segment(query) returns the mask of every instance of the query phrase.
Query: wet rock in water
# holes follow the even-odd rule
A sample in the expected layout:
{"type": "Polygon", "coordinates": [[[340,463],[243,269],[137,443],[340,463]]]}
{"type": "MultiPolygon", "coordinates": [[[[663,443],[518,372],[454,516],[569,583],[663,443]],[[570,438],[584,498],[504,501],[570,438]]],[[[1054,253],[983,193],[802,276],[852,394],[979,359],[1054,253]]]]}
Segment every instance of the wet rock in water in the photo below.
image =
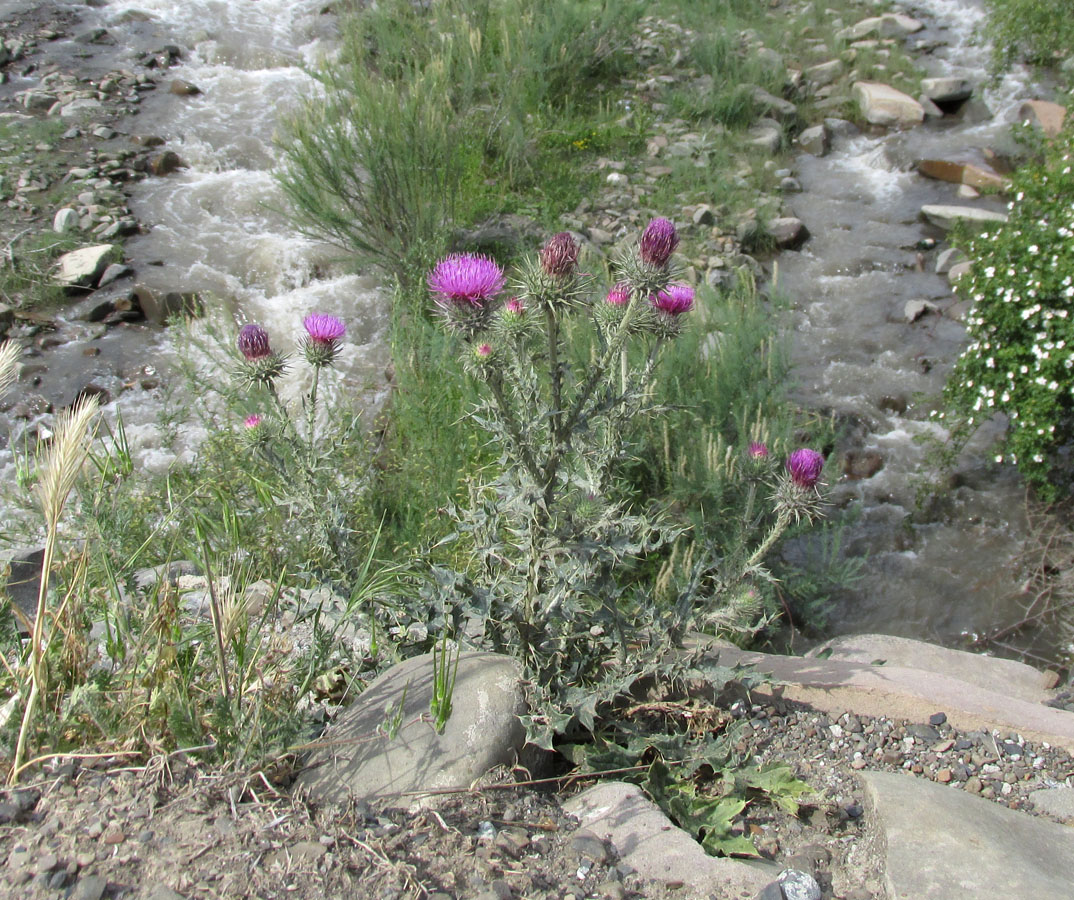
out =
{"type": "Polygon", "coordinates": [[[921,85],[922,93],[937,104],[956,102],[967,100],[973,93],[974,88],[972,82],[959,76],[945,76],[922,79],[921,85]]]}
{"type": "Polygon", "coordinates": [[[199,95],[203,92],[197,86],[181,79],[174,79],[169,86],[169,92],[175,95],[182,96],[192,96],[199,95]]]}
{"type": "Polygon", "coordinates": [[[97,287],[102,288],[121,278],[134,274],[134,270],[130,266],[123,264],[116,263],[107,266],[100,278],[97,287]]]}
{"type": "Polygon", "coordinates": [[[133,135],[130,139],[133,144],[147,148],[151,148],[164,145],[165,141],[164,138],[157,135],[133,135]]]}
{"type": "Polygon", "coordinates": [[[948,271],[947,276],[949,284],[954,285],[963,277],[969,273],[972,267],[972,261],[967,260],[954,264],[948,271]]]}
{"type": "Polygon", "coordinates": [[[977,189],[965,184],[958,186],[957,195],[960,199],[969,199],[967,200],[977,199],[980,197],[980,193],[977,189]]]}
{"type": "Polygon", "coordinates": [[[883,466],[883,459],[880,453],[876,451],[848,451],[844,456],[842,466],[843,474],[850,480],[861,480],[874,476],[883,466]]]}
{"type": "Polygon", "coordinates": [[[806,152],[818,157],[823,157],[828,153],[830,146],[830,138],[826,127],[823,123],[803,130],[799,135],[797,141],[800,147],[806,152]]]}
{"type": "Polygon", "coordinates": [[[927,177],[952,183],[968,185],[975,188],[990,188],[1005,189],[1009,184],[1008,180],[994,171],[973,164],[934,159],[924,159],[916,162],[916,168],[919,173],[927,177]]]}
{"type": "Polygon", "coordinates": [[[902,38],[924,29],[924,23],[905,14],[889,13],[880,16],[872,17],[860,21],[854,25],[848,27],[839,32],[839,37],[848,41],[862,40],[872,34],[878,35],[883,38],[902,38]]]}
{"type": "Polygon", "coordinates": [[[928,314],[939,311],[936,305],[929,301],[924,299],[911,299],[904,304],[904,317],[908,323],[914,323],[928,314]]]}
{"type": "Polygon", "coordinates": [[[185,167],[180,157],[173,151],[165,151],[149,158],[148,163],[148,168],[151,174],[155,176],[164,176],[185,167]]]}
{"type": "Polygon", "coordinates": [[[92,286],[103,272],[114,249],[113,244],[99,244],[66,253],[59,257],[56,264],[57,269],[54,279],[60,285],[71,288],[92,286]]]}
{"type": "Polygon", "coordinates": [[[852,122],[848,120],[836,117],[826,117],[823,122],[832,138],[848,138],[856,136],[860,133],[860,129],[852,122]]]}
{"type": "Polygon", "coordinates": [[[1063,106],[1049,101],[1031,100],[1023,103],[1019,109],[1018,117],[1020,121],[1029,123],[1040,128],[1047,136],[1057,136],[1061,130],[1066,116],[1066,110],[1063,106]]]}
{"type": "Polygon", "coordinates": [[[801,184],[795,177],[787,176],[780,181],[780,190],[784,193],[800,193],[803,189],[801,184]]]}
{"type": "Polygon", "coordinates": [[[925,119],[936,119],[943,118],[945,114],[943,110],[933,101],[922,93],[918,98],[918,102],[922,107],[925,119]]]}
{"type": "Polygon", "coordinates": [[[775,240],[778,247],[782,249],[795,249],[801,246],[809,237],[809,232],[802,220],[795,217],[777,217],[767,221],[766,226],[769,233],[775,240]]]}
{"type": "Polygon", "coordinates": [[[904,93],[888,85],[876,82],[868,82],[858,81],[853,86],[853,95],[858,102],[865,120],[872,124],[886,126],[910,126],[920,124],[924,118],[924,111],[920,103],[904,93]]]}
{"type": "Polygon", "coordinates": [[[175,316],[198,317],[204,312],[200,295],[195,292],[169,292],[161,294],[153,291],[141,284],[135,287],[135,293],[139,307],[146,318],[156,324],[166,324],[169,319],[175,316]]]}
{"type": "Polygon", "coordinates": [[[965,254],[958,248],[951,247],[943,250],[937,256],[935,270],[936,274],[944,274],[948,272],[952,266],[965,259],[965,254]]]}
{"type": "Polygon", "coordinates": [[[944,230],[949,230],[959,223],[970,229],[980,229],[996,223],[1005,223],[1008,219],[1007,214],[975,207],[938,204],[927,204],[921,207],[921,214],[932,224],[944,230]]]}
{"type": "Polygon", "coordinates": [[[467,786],[496,765],[509,763],[525,742],[525,733],[518,716],[526,709],[517,664],[508,657],[491,653],[467,652],[460,655],[453,697],[453,711],[441,735],[418,717],[429,712],[433,680],[433,660],[430,654],[412,658],[389,669],[364,691],[358,700],[338,716],[326,736],[334,744],[312,754],[298,781],[316,799],[340,803],[351,797],[366,799],[412,791],[424,791],[467,786]],[[400,708],[402,726],[393,739],[377,733],[390,703],[400,708]]]}

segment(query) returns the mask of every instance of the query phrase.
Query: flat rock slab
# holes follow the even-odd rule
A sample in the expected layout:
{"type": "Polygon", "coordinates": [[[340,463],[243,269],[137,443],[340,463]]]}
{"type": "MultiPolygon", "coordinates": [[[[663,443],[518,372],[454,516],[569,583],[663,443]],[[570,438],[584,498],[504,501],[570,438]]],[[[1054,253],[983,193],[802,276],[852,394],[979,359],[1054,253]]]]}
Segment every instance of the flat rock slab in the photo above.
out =
{"type": "Polygon", "coordinates": [[[940,674],[912,665],[873,665],[845,660],[787,656],[744,651],[699,636],[697,643],[710,643],[718,652],[720,665],[752,665],[760,674],[767,674],[777,683],[757,685],[751,693],[759,697],[773,696],[801,702],[836,716],[847,713],[923,722],[936,712],[944,712],[953,726],[963,731],[994,730],[1016,731],[1029,741],[1045,741],[1074,753],[1074,713],[1022,699],[999,688],[990,689],[949,675],[940,674]]]}
{"type": "Polygon", "coordinates": [[[394,666],[374,681],[354,704],[339,715],[324,737],[325,746],[314,751],[297,781],[313,798],[325,802],[343,802],[352,797],[365,800],[407,794],[400,798],[403,805],[410,805],[416,793],[448,788],[466,788],[496,765],[511,763],[525,742],[525,731],[518,716],[526,709],[516,662],[503,655],[468,651],[460,656],[453,696],[453,711],[442,734],[437,734],[430,721],[418,721],[423,715],[428,718],[433,685],[433,658],[428,654],[413,658],[394,666]],[[387,708],[401,709],[401,726],[393,739],[382,732],[387,708]]]}
{"type": "Polygon", "coordinates": [[[1074,883],[1074,830],[923,779],[903,774],[872,772],[862,774],[866,789],[867,815],[878,832],[883,849],[886,886],[890,900],[950,900],[954,898],[1012,897],[1039,900],[1070,900],[1074,883]]]}
{"type": "Polygon", "coordinates": [[[734,860],[709,856],[689,834],[673,824],[661,810],[634,785],[620,782],[604,782],[564,802],[564,811],[580,820],[581,826],[612,845],[622,861],[643,877],[663,885],[681,884],[675,895],[683,900],[716,897],[727,900],[753,900],[778,874],[778,870],[773,871],[734,860]]]}
{"type": "Polygon", "coordinates": [[[101,244],[82,248],[62,255],[57,259],[55,279],[58,284],[69,287],[81,286],[88,287],[93,285],[104,270],[113,248],[113,244],[101,244]]]}
{"type": "Polygon", "coordinates": [[[1022,662],[951,649],[908,638],[877,634],[837,636],[805,654],[812,658],[827,651],[826,659],[853,662],[869,665],[883,660],[883,665],[914,668],[954,678],[979,687],[1035,703],[1043,703],[1052,698],[1051,690],[1059,679],[1055,672],[1042,672],[1022,662]]]}
{"type": "Polygon", "coordinates": [[[1068,824],[1074,824],[1074,787],[1062,785],[1056,787],[1039,789],[1030,793],[1029,798],[1037,810],[1068,824]]]}
{"type": "Polygon", "coordinates": [[[968,228],[982,228],[990,225],[1006,223],[1009,219],[1005,213],[988,210],[975,207],[935,204],[927,204],[921,207],[921,212],[929,222],[945,230],[949,230],[960,222],[968,228]]]}

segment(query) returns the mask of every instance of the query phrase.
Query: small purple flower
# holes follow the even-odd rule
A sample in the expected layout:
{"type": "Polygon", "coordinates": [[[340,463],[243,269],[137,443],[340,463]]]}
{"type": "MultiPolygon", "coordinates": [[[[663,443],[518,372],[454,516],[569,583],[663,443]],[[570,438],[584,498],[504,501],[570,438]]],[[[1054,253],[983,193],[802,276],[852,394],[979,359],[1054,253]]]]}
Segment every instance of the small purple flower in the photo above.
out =
{"type": "Polygon", "coordinates": [[[658,310],[671,316],[676,317],[688,311],[692,308],[694,300],[694,290],[688,284],[674,283],[652,297],[652,305],[658,310]]]}
{"type": "Polygon", "coordinates": [[[333,344],[341,338],[345,331],[345,324],[338,318],[327,314],[315,313],[307,316],[303,319],[303,325],[312,341],[325,344],[333,344]]]}
{"type": "Polygon", "coordinates": [[[254,414],[247,416],[244,420],[244,427],[249,430],[257,429],[263,423],[263,417],[258,414],[254,414]]]}
{"type": "Polygon", "coordinates": [[[578,244],[572,235],[567,232],[559,232],[548,240],[540,252],[540,262],[545,273],[554,278],[560,278],[572,275],[576,268],[579,251],[578,244]]]}
{"type": "Polygon", "coordinates": [[[493,352],[492,346],[488,343],[482,343],[477,345],[474,351],[474,354],[478,359],[485,360],[491,357],[493,352]]]}
{"type": "Polygon", "coordinates": [[[750,459],[759,461],[769,458],[769,448],[762,442],[758,442],[754,441],[749,443],[747,453],[750,459]]]}
{"type": "Polygon", "coordinates": [[[656,218],[649,223],[642,236],[640,243],[639,254],[642,261],[657,268],[665,268],[672,254],[679,244],[679,237],[673,223],[665,218],[656,218]]]}
{"type": "Polygon", "coordinates": [[[238,348],[246,360],[251,362],[264,359],[272,354],[268,334],[262,326],[255,324],[246,324],[240,331],[238,337],[238,348]]]}
{"type": "Polygon", "coordinates": [[[626,282],[619,282],[610,289],[605,299],[606,303],[611,306],[620,307],[627,305],[630,301],[631,297],[631,290],[630,285],[626,282]]]}
{"type": "Polygon", "coordinates": [[[815,487],[820,478],[824,464],[824,457],[816,451],[809,448],[800,448],[791,453],[786,465],[791,479],[794,484],[802,488],[807,489],[815,487]]]}
{"type": "Polygon", "coordinates": [[[444,307],[454,304],[467,304],[481,308],[504,287],[504,276],[502,270],[496,262],[484,255],[468,253],[450,255],[439,262],[428,276],[427,283],[437,303],[444,307]]]}
{"type": "Polygon", "coordinates": [[[519,316],[523,315],[525,311],[525,304],[519,297],[510,297],[504,304],[505,311],[514,315],[519,316]]]}

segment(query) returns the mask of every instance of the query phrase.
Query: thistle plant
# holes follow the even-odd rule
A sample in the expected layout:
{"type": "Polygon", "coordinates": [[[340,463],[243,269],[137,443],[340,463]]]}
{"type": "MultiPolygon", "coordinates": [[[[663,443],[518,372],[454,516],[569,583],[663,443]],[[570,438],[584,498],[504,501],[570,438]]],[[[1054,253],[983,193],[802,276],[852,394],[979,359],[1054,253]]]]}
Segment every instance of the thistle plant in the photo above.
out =
{"type": "MultiPolygon", "coordinates": [[[[632,574],[637,562],[674,541],[685,530],[658,509],[637,509],[620,473],[637,419],[659,413],[652,386],[662,350],[682,333],[696,300],[693,288],[675,277],[671,259],[680,238],[669,219],[654,219],[634,247],[616,258],[613,287],[605,291],[578,268],[579,246],[569,233],[556,234],[509,282],[501,268],[489,257],[462,253],[444,258],[429,274],[428,287],[445,328],[456,335],[465,370],[485,388],[485,398],[472,415],[501,449],[500,472],[490,483],[472,488],[470,507],[457,512],[458,530],[472,545],[471,565],[465,574],[436,570],[432,595],[447,606],[456,634],[478,635],[484,644],[519,657],[531,688],[531,713],[526,719],[531,739],[545,746],[574,719],[592,729],[598,705],[624,692],[703,618],[698,606],[727,606],[733,591],[749,599],[747,580],[764,575],[759,562],[791,523],[816,514],[822,457],[810,449],[797,451],[771,494],[778,512],[760,544],[720,577],[724,590],[706,600],[698,596],[703,583],[713,584],[711,558],[671,609],[660,609],[632,574]]],[[[757,603],[741,603],[741,610],[756,617],[757,603]]]]}
{"type": "Polygon", "coordinates": [[[241,431],[250,452],[264,463],[273,477],[272,494],[286,501],[306,539],[328,569],[336,573],[346,570],[350,553],[347,505],[343,495],[356,485],[340,485],[328,461],[334,448],[332,429],[318,430],[318,417],[322,372],[332,368],[341,350],[346,325],[340,318],[317,312],[302,319],[304,332],[298,350],[312,373],[310,391],[302,397],[299,409],[283,400],[277,385],[292,363],[289,357],[273,350],[266,329],[254,323],[244,325],[236,338],[240,359],[235,372],[237,384],[255,399],[260,398],[266,408],[244,418],[241,431]]]}

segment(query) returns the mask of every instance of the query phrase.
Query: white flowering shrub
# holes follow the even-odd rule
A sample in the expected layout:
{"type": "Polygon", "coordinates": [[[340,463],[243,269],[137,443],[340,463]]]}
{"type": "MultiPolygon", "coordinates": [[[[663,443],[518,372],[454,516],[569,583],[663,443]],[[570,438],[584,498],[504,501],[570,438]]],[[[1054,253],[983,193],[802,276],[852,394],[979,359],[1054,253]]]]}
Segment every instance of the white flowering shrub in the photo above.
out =
{"type": "Polygon", "coordinates": [[[1069,490],[1071,478],[1059,463],[1061,450],[1074,439],[1074,264],[1074,131],[1069,129],[1047,146],[1042,161],[1024,166],[1013,178],[1008,223],[969,239],[967,250],[973,261],[971,271],[958,282],[958,291],[974,302],[966,320],[970,342],[958,360],[945,387],[945,397],[957,420],[956,432],[966,437],[996,413],[1006,413],[1010,422],[1005,443],[996,460],[1013,462],[1042,499],[1051,501],[1069,490]]]}

